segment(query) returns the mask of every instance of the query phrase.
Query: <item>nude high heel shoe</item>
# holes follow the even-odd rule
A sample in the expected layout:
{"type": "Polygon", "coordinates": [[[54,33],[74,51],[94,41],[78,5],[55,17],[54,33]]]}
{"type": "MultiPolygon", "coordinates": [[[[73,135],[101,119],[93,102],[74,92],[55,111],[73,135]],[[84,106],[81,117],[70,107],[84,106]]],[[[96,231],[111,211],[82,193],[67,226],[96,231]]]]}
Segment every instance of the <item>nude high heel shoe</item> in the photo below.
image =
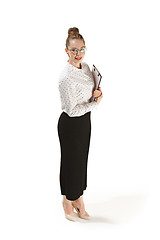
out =
{"type": "Polygon", "coordinates": [[[63,201],[62,203],[63,207],[65,216],[66,218],[67,219],[71,221],[76,221],[76,214],[74,212],[70,214],[66,214],[65,209],[65,205],[63,201]]]}
{"type": "Polygon", "coordinates": [[[75,209],[77,211],[78,215],[80,218],[88,220],[92,218],[91,217],[85,210],[85,213],[81,214],[80,211],[80,206],[73,203],[72,204],[72,205],[75,209]]]}

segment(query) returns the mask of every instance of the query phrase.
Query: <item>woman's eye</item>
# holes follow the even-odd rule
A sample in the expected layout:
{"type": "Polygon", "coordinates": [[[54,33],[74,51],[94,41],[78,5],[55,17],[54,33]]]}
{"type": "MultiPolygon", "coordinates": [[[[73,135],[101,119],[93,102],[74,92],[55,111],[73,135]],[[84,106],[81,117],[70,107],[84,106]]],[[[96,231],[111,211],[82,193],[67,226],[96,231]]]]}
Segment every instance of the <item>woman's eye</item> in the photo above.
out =
{"type": "Polygon", "coordinates": [[[83,48],[82,50],[81,48],[81,53],[84,53],[85,52],[85,48],[83,48]]]}

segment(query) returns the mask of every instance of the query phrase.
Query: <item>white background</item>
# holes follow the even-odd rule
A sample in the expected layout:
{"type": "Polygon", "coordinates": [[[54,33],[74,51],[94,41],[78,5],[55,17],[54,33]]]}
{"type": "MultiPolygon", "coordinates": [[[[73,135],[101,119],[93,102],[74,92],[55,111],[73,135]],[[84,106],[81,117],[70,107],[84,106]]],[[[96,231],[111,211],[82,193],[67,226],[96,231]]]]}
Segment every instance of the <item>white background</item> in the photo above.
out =
{"type": "Polygon", "coordinates": [[[0,148],[0,240],[11,239],[29,239],[48,240],[60,237],[67,239],[97,238],[114,240],[121,239],[160,239],[159,229],[160,199],[159,189],[160,133],[160,90],[159,86],[160,76],[160,19],[158,1],[144,1],[140,0],[128,1],[83,1],[38,1],[34,0],[22,1],[4,1],[0,2],[0,148]],[[61,113],[59,92],[57,87],[59,74],[68,59],[64,49],[69,27],[78,27],[86,42],[87,50],[84,60],[91,67],[95,64],[103,76],[101,84],[101,88],[104,96],[98,108],[91,113],[92,129],[91,140],[88,163],[88,185],[84,195],[84,200],[87,212],[93,217],[91,221],[79,220],[75,223],[65,219],[62,206],[59,182],[60,150],[57,128],[58,119],[61,113]]]}

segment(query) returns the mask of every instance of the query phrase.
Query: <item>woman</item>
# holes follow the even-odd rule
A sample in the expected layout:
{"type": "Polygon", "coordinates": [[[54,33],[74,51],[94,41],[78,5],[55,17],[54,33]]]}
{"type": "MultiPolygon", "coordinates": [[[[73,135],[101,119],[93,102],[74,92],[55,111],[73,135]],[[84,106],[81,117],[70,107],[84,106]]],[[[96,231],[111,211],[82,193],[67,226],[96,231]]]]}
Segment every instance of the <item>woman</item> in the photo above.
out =
{"type": "Polygon", "coordinates": [[[68,30],[68,36],[66,42],[66,46],[65,50],[69,57],[65,67],[61,73],[59,79],[58,87],[60,94],[62,112],[58,121],[58,133],[61,150],[60,181],[61,194],[63,195],[63,205],[65,216],[68,220],[76,221],[76,215],[73,208],[77,211],[79,217],[86,219],[90,219],[89,215],[85,210],[85,206],[83,200],[83,190],[85,190],[87,186],[87,165],[91,131],[91,122],[90,118],[91,110],[96,108],[103,96],[100,88],[94,91],[94,80],[89,67],[86,62],[82,62],[85,55],[86,48],[84,39],[77,28],[73,27],[68,30]],[[97,99],[91,102],[90,100],[92,95],[97,99]]]}

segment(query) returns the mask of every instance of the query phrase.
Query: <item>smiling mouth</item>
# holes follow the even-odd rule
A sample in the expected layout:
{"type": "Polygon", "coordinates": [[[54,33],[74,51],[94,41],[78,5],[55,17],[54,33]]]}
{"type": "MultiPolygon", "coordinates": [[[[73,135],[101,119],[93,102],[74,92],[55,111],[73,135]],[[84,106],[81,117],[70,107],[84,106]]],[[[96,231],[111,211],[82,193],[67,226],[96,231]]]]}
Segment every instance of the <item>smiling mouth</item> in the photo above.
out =
{"type": "Polygon", "coordinates": [[[74,59],[80,60],[82,58],[76,58],[74,59]]]}

